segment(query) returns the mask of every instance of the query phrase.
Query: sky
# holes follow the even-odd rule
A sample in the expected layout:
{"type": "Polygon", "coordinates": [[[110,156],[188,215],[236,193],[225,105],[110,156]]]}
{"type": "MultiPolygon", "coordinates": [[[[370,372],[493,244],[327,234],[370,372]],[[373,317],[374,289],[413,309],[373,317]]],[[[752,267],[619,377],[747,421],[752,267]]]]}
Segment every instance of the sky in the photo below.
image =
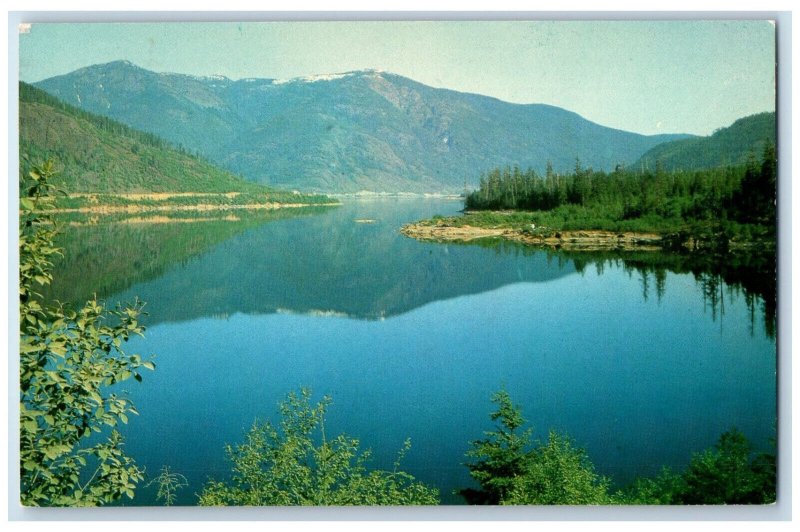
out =
{"type": "Polygon", "coordinates": [[[775,28],[769,21],[570,21],[398,21],[227,23],[37,23],[19,37],[19,74],[22,81],[33,82],[95,64],[124,59],[153,71],[205,75],[221,74],[233,79],[252,77],[279,79],[373,68],[396,73],[432,86],[487,95],[515,103],[543,103],[562,107],[603,125],[644,134],[669,133],[709,134],[744,116],[775,109],[775,28]]]}

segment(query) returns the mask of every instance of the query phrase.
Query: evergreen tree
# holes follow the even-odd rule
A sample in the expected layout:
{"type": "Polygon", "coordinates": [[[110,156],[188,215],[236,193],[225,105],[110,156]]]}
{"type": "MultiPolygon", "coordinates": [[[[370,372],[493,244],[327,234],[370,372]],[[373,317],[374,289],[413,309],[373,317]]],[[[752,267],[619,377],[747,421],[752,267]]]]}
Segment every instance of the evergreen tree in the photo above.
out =
{"type": "Polygon", "coordinates": [[[513,405],[507,391],[499,391],[492,396],[492,402],[498,405],[497,410],[491,414],[492,421],[496,422],[495,430],[486,432],[484,439],[473,441],[467,455],[473,461],[466,463],[471,475],[481,486],[480,490],[469,488],[458,491],[470,504],[500,504],[515,485],[515,479],[524,473],[529,452],[527,449],[530,445],[531,429],[517,431],[526,423],[519,408],[513,405]]]}
{"type": "Polygon", "coordinates": [[[755,459],[752,455],[750,444],[742,433],[735,428],[722,435],[714,448],[695,455],[692,459],[688,469],[683,476],[685,488],[675,499],[685,504],[758,504],[775,501],[774,482],[775,475],[774,460],[770,463],[769,455],[761,455],[755,459]]]}

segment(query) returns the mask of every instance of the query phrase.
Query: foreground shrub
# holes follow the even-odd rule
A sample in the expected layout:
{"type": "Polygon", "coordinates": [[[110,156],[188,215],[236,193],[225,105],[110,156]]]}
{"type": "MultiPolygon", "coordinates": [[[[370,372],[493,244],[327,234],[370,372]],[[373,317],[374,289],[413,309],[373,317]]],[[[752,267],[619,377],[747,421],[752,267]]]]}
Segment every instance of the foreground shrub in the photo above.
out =
{"type": "Polygon", "coordinates": [[[392,471],[375,470],[369,471],[365,467],[371,453],[359,450],[359,441],[343,434],[331,439],[327,438],[324,429],[324,417],[331,400],[327,397],[315,405],[310,402],[311,392],[304,388],[300,394],[290,393],[280,405],[281,420],[278,428],[268,422],[254,424],[247,435],[245,444],[226,447],[226,454],[233,464],[233,473],[230,482],[212,481],[207,484],[200,496],[200,506],[240,505],[255,506],[282,505],[426,505],[439,503],[438,491],[419,483],[409,474],[398,470],[401,459],[411,446],[408,439],[401,451],[392,471]]]}

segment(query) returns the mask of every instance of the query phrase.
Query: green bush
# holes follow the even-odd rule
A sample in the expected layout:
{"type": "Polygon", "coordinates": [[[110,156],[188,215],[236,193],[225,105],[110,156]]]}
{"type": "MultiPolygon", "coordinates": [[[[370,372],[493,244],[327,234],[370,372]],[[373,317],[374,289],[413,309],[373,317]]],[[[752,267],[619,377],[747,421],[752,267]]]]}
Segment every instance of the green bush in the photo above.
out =
{"type": "Polygon", "coordinates": [[[331,439],[326,438],[324,427],[325,412],[332,401],[327,397],[315,405],[311,404],[311,392],[304,388],[300,394],[290,393],[280,405],[281,421],[278,427],[268,423],[255,423],[248,433],[245,444],[226,447],[226,454],[233,464],[233,473],[230,482],[212,481],[207,484],[200,496],[200,506],[244,505],[249,506],[289,505],[427,505],[439,503],[438,491],[419,483],[409,474],[398,470],[401,459],[410,446],[408,439],[401,451],[392,471],[375,470],[369,471],[365,467],[371,453],[359,451],[359,441],[343,434],[331,439]]]}
{"type": "Polygon", "coordinates": [[[609,480],[597,474],[585,451],[576,447],[568,436],[550,430],[547,442],[540,445],[531,452],[526,462],[526,466],[522,474],[516,477],[511,491],[502,499],[502,504],[523,505],[589,505],[608,504],[613,501],[609,493],[609,480]]]}

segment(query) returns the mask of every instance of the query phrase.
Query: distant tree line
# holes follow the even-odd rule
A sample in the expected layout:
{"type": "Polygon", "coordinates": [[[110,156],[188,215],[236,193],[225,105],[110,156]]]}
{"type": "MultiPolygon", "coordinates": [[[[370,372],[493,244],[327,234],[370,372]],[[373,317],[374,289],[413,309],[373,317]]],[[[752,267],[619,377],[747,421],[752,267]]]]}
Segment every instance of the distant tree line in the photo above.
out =
{"type": "Polygon", "coordinates": [[[536,211],[550,211],[566,205],[581,206],[601,213],[606,218],[617,220],[629,220],[649,216],[671,219],[698,220],[718,219],[769,225],[775,224],[776,170],[776,153],[774,144],[767,144],[759,162],[752,153],[746,165],[720,167],[700,170],[666,172],[661,164],[657,164],[655,170],[632,170],[619,165],[610,173],[583,167],[580,160],[576,160],[574,171],[566,176],[556,173],[549,162],[544,176],[540,176],[532,169],[523,171],[518,167],[496,168],[481,176],[479,188],[466,196],[465,208],[476,210],[493,210],[510,209],[536,211]]]}

